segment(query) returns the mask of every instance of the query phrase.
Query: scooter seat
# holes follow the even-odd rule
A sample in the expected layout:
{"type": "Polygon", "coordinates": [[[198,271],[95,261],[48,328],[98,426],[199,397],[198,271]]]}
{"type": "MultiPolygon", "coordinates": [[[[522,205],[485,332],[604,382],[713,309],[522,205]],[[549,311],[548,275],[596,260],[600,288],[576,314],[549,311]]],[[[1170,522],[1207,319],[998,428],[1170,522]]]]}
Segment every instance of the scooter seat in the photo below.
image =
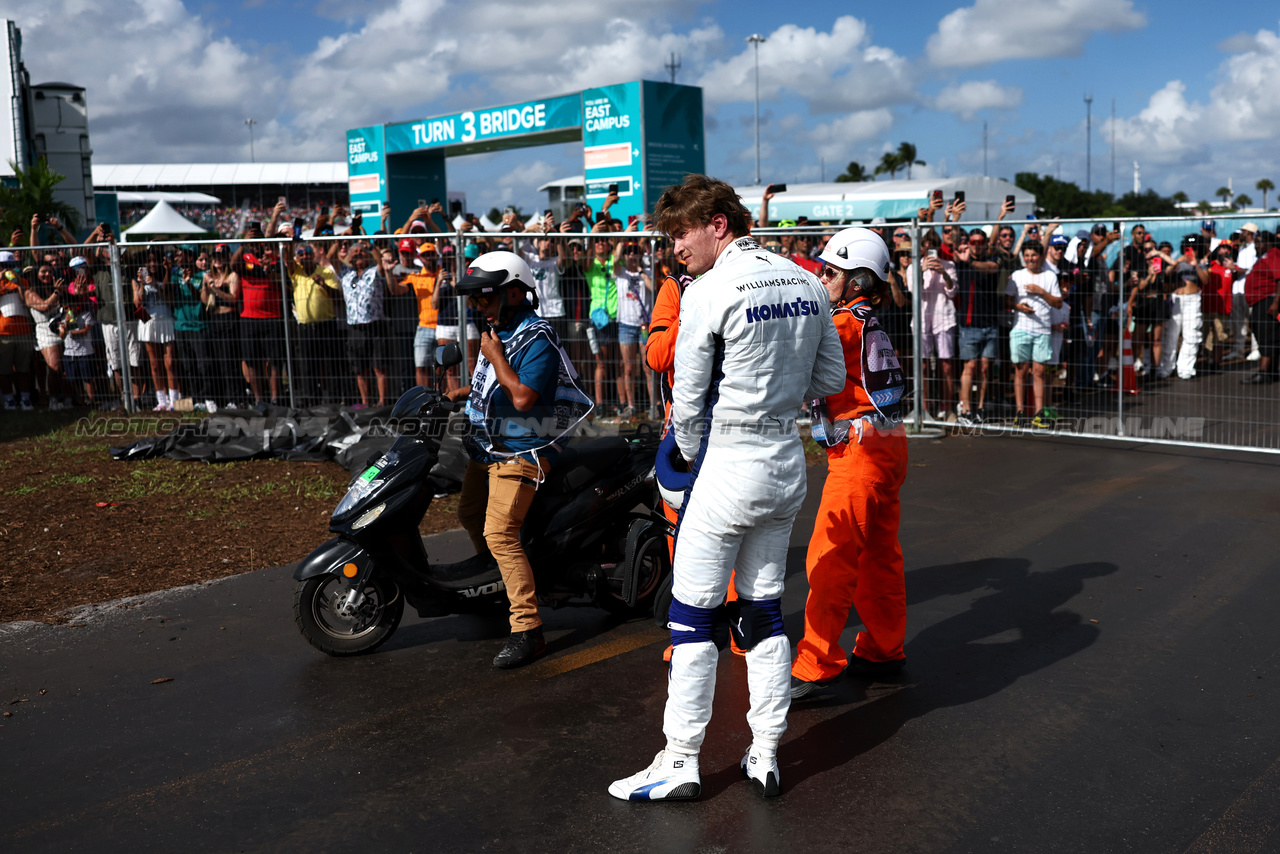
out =
{"type": "Polygon", "coordinates": [[[560,454],[541,489],[551,494],[559,494],[577,491],[622,461],[629,454],[629,444],[624,438],[614,436],[598,438],[571,444],[565,451],[560,454]]]}

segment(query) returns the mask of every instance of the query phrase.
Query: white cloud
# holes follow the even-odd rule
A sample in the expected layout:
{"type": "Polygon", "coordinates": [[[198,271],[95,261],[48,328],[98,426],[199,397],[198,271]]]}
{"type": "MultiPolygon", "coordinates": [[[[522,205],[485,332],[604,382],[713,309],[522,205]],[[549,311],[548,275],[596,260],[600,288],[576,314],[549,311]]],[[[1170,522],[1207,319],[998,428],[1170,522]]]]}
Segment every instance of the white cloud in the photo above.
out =
{"type": "Polygon", "coordinates": [[[1146,25],[1146,17],[1133,8],[1132,0],[1022,0],[1014,4],[1001,0],[976,0],[973,6],[955,10],[944,17],[927,43],[926,56],[937,67],[974,67],[1010,59],[1033,59],[1052,56],[1075,56],[1080,54],[1086,42],[1097,32],[1138,29],[1146,25]]]}
{"type": "Polygon", "coordinates": [[[856,143],[879,138],[888,132],[893,123],[893,115],[887,107],[873,110],[858,111],[826,123],[818,124],[809,132],[808,137],[817,153],[831,163],[844,163],[853,158],[850,153],[856,143]]]}
{"type": "Polygon", "coordinates": [[[1022,103],[1023,91],[1020,87],[1005,87],[993,80],[985,81],[968,81],[944,88],[935,98],[929,99],[928,103],[933,109],[954,113],[965,121],[972,120],[979,111],[990,109],[1014,109],[1022,103]]]}
{"type": "MultiPolygon", "coordinates": [[[[1232,143],[1245,144],[1271,141],[1280,135],[1280,98],[1276,97],[1276,80],[1280,78],[1280,35],[1262,29],[1249,42],[1250,48],[1227,59],[1219,69],[1220,80],[1205,103],[1187,100],[1185,83],[1173,79],[1150,98],[1146,107],[1132,118],[1117,120],[1115,127],[1118,150],[1149,162],[1175,162],[1207,156],[1213,151],[1229,147],[1232,143]]],[[[1110,132],[1110,121],[1104,123],[1104,132],[1110,132]]]]}
{"type": "MultiPolygon", "coordinates": [[[[766,36],[767,41],[759,46],[760,94],[761,100],[803,99],[813,113],[869,109],[915,101],[915,78],[909,62],[892,51],[872,44],[865,22],[851,16],[841,16],[828,32],[786,24],[766,36]]],[[[753,101],[755,94],[755,47],[747,43],[739,53],[725,60],[713,61],[698,81],[708,101],[722,103],[753,101]]]]}
{"type": "Polygon", "coordinates": [[[687,64],[698,64],[723,37],[718,27],[709,24],[682,34],[672,31],[668,20],[688,5],[677,0],[659,0],[638,4],[607,0],[544,0],[461,4],[435,0],[400,0],[369,16],[361,27],[321,41],[301,65],[290,86],[290,101],[302,129],[312,132],[336,125],[345,128],[410,116],[416,111],[444,112],[440,102],[461,98],[469,105],[506,102],[643,78],[664,79],[664,65],[673,51],[687,64]]]}
{"type": "Polygon", "coordinates": [[[510,200],[528,195],[530,191],[558,177],[557,169],[543,159],[529,163],[521,164],[503,175],[492,180],[491,186],[494,205],[501,207],[496,200],[510,200]]]}
{"type": "Polygon", "coordinates": [[[270,106],[279,101],[275,74],[266,62],[225,38],[218,38],[205,20],[188,12],[179,0],[130,0],[106,5],[64,0],[11,0],[4,14],[20,23],[24,44],[23,58],[34,82],[64,80],[87,87],[91,140],[99,160],[168,162],[205,158],[230,161],[248,153],[248,134],[242,120],[252,114],[261,122],[257,136],[279,129],[270,106]]]}

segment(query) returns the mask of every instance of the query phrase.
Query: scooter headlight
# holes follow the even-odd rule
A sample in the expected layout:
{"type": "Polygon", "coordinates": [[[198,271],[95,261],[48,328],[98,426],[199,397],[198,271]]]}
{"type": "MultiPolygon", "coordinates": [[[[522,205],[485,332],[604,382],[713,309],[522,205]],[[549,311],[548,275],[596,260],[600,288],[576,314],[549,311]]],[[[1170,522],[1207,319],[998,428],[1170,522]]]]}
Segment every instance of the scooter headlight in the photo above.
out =
{"type": "Polygon", "coordinates": [[[386,502],[383,502],[365,513],[352,524],[352,530],[358,530],[367,526],[377,519],[386,510],[386,502]]]}
{"type": "Polygon", "coordinates": [[[373,481],[361,478],[354,483],[342,499],[334,512],[334,516],[341,516],[351,511],[373,491],[375,487],[373,481]]]}

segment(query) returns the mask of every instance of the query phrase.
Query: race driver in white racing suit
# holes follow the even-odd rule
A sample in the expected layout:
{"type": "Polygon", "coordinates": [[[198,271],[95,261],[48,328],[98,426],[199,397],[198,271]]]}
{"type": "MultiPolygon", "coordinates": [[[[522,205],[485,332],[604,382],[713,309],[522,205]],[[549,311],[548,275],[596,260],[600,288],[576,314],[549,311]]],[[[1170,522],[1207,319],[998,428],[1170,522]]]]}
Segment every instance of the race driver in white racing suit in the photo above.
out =
{"type": "Polygon", "coordinates": [[[821,282],[792,262],[762,249],[747,233],[750,216],[729,184],[692,174],[679,186],[667,189],[654,208],[658,229],[672,236],[676,255],[696,278],[682,297],[671,419],[676,441],[694,476],[681,508],[675,543],[672,603],[669,618],[673,645],[664,727],[667,744],[647,769],[610,785],[610,795],[626,800],[670,800],[696,798],[701,789],[698,756],[712,708],[718,655],[731,634],[746,654],[751,705],[747,717],[754,739],[741,764],[743,771],[765,798],[781,792],[776,753],[790,702],[790,649],[780,608],[790,530],[806,493],[806,463],[795,419],[804,400],[839,392],[845,383],[844,357],[821,282]],[[730,573],[736,566],[737,601],[725,605],[730,573]]]}

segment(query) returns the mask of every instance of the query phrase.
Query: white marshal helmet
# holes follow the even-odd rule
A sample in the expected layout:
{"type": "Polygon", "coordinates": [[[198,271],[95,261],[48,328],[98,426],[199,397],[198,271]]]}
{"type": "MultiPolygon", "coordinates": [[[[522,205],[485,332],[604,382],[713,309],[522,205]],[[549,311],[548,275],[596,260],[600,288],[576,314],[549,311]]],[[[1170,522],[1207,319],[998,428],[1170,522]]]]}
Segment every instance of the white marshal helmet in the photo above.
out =
{"type": "Polygon", "coordinates": [[[887,245],[880,235],[870,229],[862,227],[851,227],[842,230],[832,236],[824,250],[817,257],[824,263],[849,272],[859,269],[869,270],[881,281],[888,282],[892,269],[891,257],[887,245]]]}
{"type": "Polygon", "coordinates": [[[528,263],[518,254],[508,251],[493,251],[481,255],[470,262],[464,275],[457,283],[456,290],[461,295],[466,296],[491,294],[502,288],[513,285],[520,285],[530,291],[534,290],[534,279],[528,263]]]}

